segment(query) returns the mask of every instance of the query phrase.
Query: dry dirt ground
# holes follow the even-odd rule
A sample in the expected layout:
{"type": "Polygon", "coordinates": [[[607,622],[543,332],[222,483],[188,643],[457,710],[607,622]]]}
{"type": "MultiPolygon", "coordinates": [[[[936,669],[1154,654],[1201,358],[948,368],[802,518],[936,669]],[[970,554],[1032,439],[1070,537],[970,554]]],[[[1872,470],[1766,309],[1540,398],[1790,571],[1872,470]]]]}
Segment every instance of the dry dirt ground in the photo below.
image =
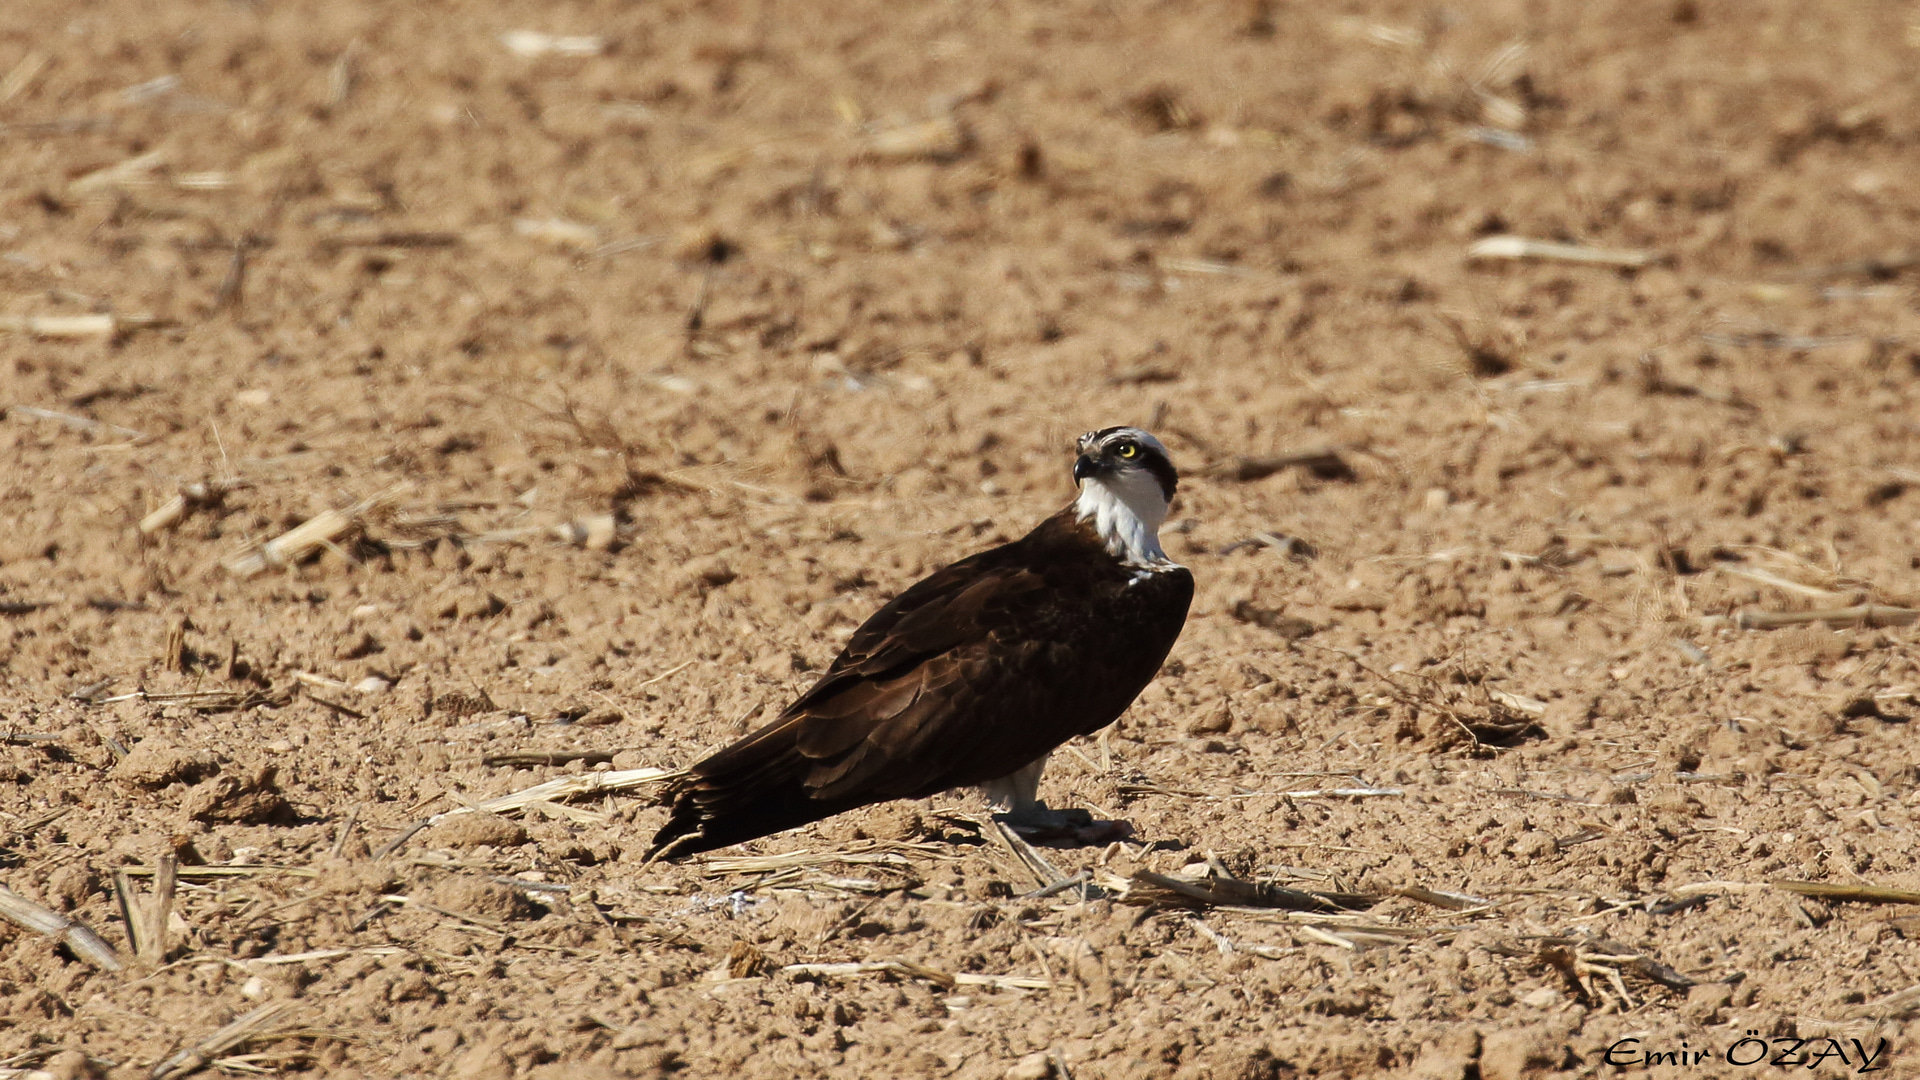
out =
{"type": "Polygon", "coordinates": [[[1920,1075],[1920,924],[1894,906],[1786,892],[1776,880],[1919,889],[1916,627],[1920,418],[1920,6],[1785,0],[749,3],[6,0],[0,46],[0,884],[99,933],[126,965],[109,972],[54,937],[0,922],[0,1075],[141,1077],[202,1069],[339,1075],[1150,1078],[1920,1075]],[[639,861],[663,814],[645,786],[410,826],[557,777],[680,765],[778,711],[870,611],[933,567],[1020,532],[1070,497],[1070,437],[1123,421],[1152,425],[1187,471],[1168,546],[1199,580],[1194,613],[1166,671],[1107,737],[1057,755],[1044,794],[1133,824],[1131,842],[1042,852],[1075,885],[1057,892],[979,826],[970,793],[863,813],[673,867],[639,861]],[[1143,906],[1134,873],[1232,876],[1376,898],[1360,913],[1143,906]],[[1470,258],[1470,246],[1500,236],[1572,244],[1601,260],[1470,258]],[[139,956],[120,909],[153,923],[152,872],[170,854],[179,868],[170,914],[139,956]],[[257,546],[324,512],[325,544],[257,546]],[[1806,1065],[1748,1067],[1755,1032],[1806,1065]],[[1769,616],[1870,605],[1834,624],[1769,616]],[[250,1039],[203,1041],[239,1016],[250,1039]]]}

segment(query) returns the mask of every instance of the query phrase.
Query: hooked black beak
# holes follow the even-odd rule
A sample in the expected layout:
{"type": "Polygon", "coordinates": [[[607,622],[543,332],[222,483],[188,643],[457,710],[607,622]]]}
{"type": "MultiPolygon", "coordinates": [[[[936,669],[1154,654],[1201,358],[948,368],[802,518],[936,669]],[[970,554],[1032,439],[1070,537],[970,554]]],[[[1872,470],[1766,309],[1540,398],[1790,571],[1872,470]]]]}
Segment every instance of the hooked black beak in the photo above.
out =
{"type": "Polygon", "coordinates": [[[1099,471],[1098,465],[1092,457],[1083,454],[1077,457],[1073,467],[1072,474],[1076,484],[1096,475],[1099,471]]]}

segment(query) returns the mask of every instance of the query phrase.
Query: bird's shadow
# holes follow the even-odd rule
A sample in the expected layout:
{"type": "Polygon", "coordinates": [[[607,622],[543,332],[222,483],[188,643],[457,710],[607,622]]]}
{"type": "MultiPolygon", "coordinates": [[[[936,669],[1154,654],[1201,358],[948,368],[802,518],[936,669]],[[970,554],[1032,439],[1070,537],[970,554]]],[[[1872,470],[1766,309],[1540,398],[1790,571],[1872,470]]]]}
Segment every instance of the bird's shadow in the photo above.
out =
{"type": "Polygon", "coordinates": [[[1010,814],[996,814],[992,817],[1017,833],[1031,845],[1052,848],[1071,848],[1101,846],[1133,838],[1136,830],[1130,821],[1098,819],[1091,812],[1080,808],[1068,808],[1061,810],[1048,810],[1038,817],[1023,817],[1010,814]]]}
{"type": "MultiPolygon", "coordinates": [[[[948,832],[944,839],[950,843],[978,844],[989,842],[982,832],[986,820],[1006,826],[1032,846],[1054,849],[1102,847],[1117,841],[1134,839],[1137,831],[1131,821],[1096,818],[1090,811],[1080,808],[1046,809],[1037,814],[995,813],[985,819],[953,815],[938,815],[941,821],[957,830],[948,832]]],[[[1166,846],[1163,841],[1151,846],[1166,846]]]]}

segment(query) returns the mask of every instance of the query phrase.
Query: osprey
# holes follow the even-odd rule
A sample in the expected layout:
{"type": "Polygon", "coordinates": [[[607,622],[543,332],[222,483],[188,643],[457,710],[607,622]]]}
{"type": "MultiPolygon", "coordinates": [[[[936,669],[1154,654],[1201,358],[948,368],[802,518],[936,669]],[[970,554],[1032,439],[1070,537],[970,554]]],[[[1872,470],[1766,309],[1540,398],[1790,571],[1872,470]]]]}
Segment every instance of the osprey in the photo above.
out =
{"type": "Polygon", "coordinates": [[[1157,673],[1184,625],[1194,588],[1191,573],[1166,556],[1157,537],[1178,479],[1164,445],[1141,428],[1115,427],[1082,435],[1071,474],[1080,487],[1077,499],[1018,540],[955,562],[907,589],[866,621],[817,683],[766,725],[692,766],[670,791],[671,817],[655,836],[648,858],[674,859],[780,832],[866,805],[977,785],[1017,823],[1046,820],[1046,805],[1035,796],[1049,752],[1074,737],[1095,732],[1116,720],[1157,673]]]}

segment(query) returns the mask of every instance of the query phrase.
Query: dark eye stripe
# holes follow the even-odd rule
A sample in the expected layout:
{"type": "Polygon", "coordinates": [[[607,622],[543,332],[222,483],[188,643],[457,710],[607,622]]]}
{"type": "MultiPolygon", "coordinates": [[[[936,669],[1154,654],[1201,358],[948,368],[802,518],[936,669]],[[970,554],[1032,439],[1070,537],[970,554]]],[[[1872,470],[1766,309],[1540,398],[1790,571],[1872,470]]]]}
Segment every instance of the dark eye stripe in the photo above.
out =
{"type": "Polygon", "coordinates": [[[1162,448],[1148,436],[1145,443],[1136,436],[1147,434],[1138,428],[1111,427],[1085,433],[1077,440],[1076,449],[1083,454],[1098,452],[1110,460],[1117,459],[1126,462],[1129,468],[1143,468],[1157,479],[1166,497],[1171,501],[1178,485],[1177,471],[1162,448]]]}

